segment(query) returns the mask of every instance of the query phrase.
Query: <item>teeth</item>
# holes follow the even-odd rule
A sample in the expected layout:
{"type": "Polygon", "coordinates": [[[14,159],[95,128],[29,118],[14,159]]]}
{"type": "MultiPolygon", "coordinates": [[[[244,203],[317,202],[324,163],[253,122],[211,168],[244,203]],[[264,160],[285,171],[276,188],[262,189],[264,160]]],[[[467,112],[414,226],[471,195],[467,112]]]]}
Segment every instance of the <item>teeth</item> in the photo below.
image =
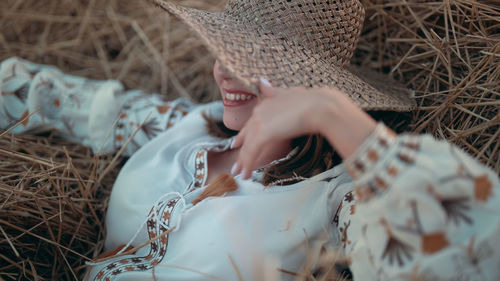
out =
{"type": "Polygon", "coordinates": [[[226,99],[232,101],[236,101],[240,100],[243,101],[251,99],[254,96],[249,95],[239,94],[226,93],[226,99]]]}

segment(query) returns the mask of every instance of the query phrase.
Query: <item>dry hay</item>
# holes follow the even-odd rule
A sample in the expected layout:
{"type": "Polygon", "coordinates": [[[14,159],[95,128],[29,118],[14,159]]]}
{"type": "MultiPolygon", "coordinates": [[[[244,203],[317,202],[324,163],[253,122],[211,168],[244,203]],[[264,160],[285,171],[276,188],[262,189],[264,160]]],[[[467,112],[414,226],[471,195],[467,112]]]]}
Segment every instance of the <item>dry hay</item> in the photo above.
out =
{"type": "MultiPolygon", "coordinates": [[[[500,172],[499,142],[500,68],[500,6],[492,1],[479,2],[468,0],[435,2],[397,0],[393,1],[364,0],[368,15],[354,62],[387,73],[415,90],[420,108],[415,114],[415,130],[451,140],[500,172]]],[[[0,61],[14,55],[36,62],[56,65],[65,72],[97,79],[120,79],[128,88],[140,88],[149,92],[159,92],[170,98],[184,96],[203,103],[219,96],[211,74],[213,59],[192,34],[174,18],[143,1],[95,0],[2,0],[0,4],[0,61]]],[[[13,136],[4,134],[0,139],[0,280],[36,279],[70,280],[82,275],[82,264],[102,251],[103,224],[107,196],[122,159],[106,157],[96,158],[87,149],[49,137],[13,136]]],[[[212,10],[219,10],[225,0],[183,0],[185,5],[212,10]]],[[[336,280],[334,276],[317,280],[336,280]]],[[[331,276],[331,271],[328,267],[324,272],[331,276]]]]}
{"type": "MultiPolygon", "coordinates": [[[[17,56],[39,63],[56,65],[65,72],[96,79],[119,79],[129,88],[139,88],[149,92],[158,92],[172,98],[183,96],[201,102],[212,100],[216,97],[216,89],[212,77],[213,59],[193,34],[187,31],[186,27],[173,17],[145,1],[91,0],[46,0],[42,1],[30,0],[1,0],[0,5],[0,59],[17,56]]],[[[194,0],[185,0],[181,2],[188,6],[201,8],[220,9],[219,0],[198,1],[194,0]]]]}
{"type": "MultiPolygon", "coordinates": [[[[0,61],[15,55],[39,63],[56,65],[65,72],[96,79],[119,79],[129,88],[141,88],[148,92],[159,92],[171,99],[182,96],[201,102],[213,100],[218,94],[212,76],[213,59],[194,36],[174,18],[143,1],[53,0],[47,1],[25,0],[2,0],[0,4],[0,61]]],[[[114,167],[122,161],[119,157],[113,163],[109,157],[95,158],[88,149],[52,138],[25,136],[13,136],[5,134],[0,138],[0,234],[0,280],[79,280],[84,272],[83,263],[101,253],[104,234],[103,220],[108,195],[119,168],[114,167]]],[[[216,9],[215,1],[184,1],[188,6],[206,6],[216,9]]]]}
{"type": "Polygon", "coordinates": [[[467,0],[445,1],[384,1],[370,0],[365,2],[367,17],[355,61],[374,69],[388,73],[415,91],[419,109],[414,115],[415,132],[428,132],[439,138],[446,139],[456,144],[475,156],[482,162],[492,167],[500,174],[500,6],[498,1],[477,1],[467,0]]]}
{"type": "Polygon", "coordinates": [[[98,254],[102,248],[103,232],[103,217],[112,185],[118,169],[113,168],[121,162],[107,157],[98,158],[93,156],[90,150],[81,146],[52,138],[42,138],[34,136],[16,136],[3,133],[0,137],[0,278],[8,280],[30,279],[75,280],[83,271],[83,262],[98,254]]]}

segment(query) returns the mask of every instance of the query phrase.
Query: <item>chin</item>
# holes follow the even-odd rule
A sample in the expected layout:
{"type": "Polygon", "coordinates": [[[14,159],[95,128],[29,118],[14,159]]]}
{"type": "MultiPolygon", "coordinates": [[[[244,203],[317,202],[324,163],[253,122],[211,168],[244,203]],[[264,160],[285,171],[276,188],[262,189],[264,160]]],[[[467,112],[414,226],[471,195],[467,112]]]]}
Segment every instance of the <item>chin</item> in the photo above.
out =
{"type": "Polygon", "coordinates": [[[234,105],[235,101],[228,101],[224,98],[223,103],[224,103],[223,120],[224,125],[228,128],[235,131],[240,131],[244,127],[246,123],[250,118],[256,105],[258,104],[257,99],[252,99],[247,101],[240,105],[234,105]]]}
{"type": "Polygon", "coordinates": [[[241,112],[237,114],[231,110],[224,109],[223,121],[224,125],[229,129],[236,131],[240,131],[244,126],[246,122],[249,118],[251,114],[242,114],[241,112]]]}
{"type": "Polygon", "coordinates": [[[243,128],[245,123],[240,121],[241,120],[236,120],[232,118],[228,120],[225,117],[223,120],[224,125],[229,129],[236,131],[239,131],[243,128]]]}

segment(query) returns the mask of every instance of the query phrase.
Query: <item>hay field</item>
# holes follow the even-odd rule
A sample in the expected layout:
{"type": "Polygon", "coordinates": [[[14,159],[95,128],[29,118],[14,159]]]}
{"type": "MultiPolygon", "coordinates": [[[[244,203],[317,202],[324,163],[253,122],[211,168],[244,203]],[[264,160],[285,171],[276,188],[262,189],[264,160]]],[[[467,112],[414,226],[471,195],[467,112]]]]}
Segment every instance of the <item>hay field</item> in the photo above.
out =
{"type": "MultiPolygon", "coordinates": [[[[494,1],[421,1],[399,0],[390,1],[364,0],[367,13],[364,31],[353,62],[390,75],[414,90],[420,107],[414,114],[414,130],[450,140],[474,155],[481,161],[500,172],[500,20],[500,5],[494,1]]],[[[143,1],[93,0],[2,0],[0,4],[0,61],[15,55],[38,63],[53,64],[68,73],[96,79],[119,79],[128,87],[162,94],[170,98],[184,96],[198,102],[216,100],[218,93],[211,75],[213,59],[197,39],[176,19],[143,1]]],[[[96,157],[86,148],[59,140],[50,133],[43,136],[13,136],[0,131],[0,280],[78,280],[84,272],[84,262],[96,256],[102,250],[103,219],[111,186],[124,160],[118,156],[96,157]]],[[[183,0],[184,5],[211,10],[221,10],[224,0],[183,0]]],[[[337,280],[331,276],[321,280],[337,280]]]]}
{"type": "Polygon", "coordinates": [[[367,15],[363,34],[360,41],[355,61],[369,67],[389,74],[415,91],[419,109],[414,115],[415,131],[430,133],[441,139],[446,139],[461,147],[500,173],[500,6],[497,1],[476,1],[468,0],[446,1],[413,1],[401,0],[389,1],[365,0],[367,15]]]}

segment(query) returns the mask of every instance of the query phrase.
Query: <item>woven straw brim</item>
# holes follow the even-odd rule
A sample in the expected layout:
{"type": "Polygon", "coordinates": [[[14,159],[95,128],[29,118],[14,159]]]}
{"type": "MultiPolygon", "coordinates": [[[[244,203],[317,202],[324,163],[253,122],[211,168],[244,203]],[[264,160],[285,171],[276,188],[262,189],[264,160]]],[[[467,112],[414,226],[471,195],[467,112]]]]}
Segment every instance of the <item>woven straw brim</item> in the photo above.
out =
{"type": "Polygon", "coordinates": [[[300,42],[294,42],[270,31],[268,27],[260,25],[259,18],[249,19],[244,17],[236,19],[233,13],[222,12],[215,13],[183,7],[173,3],[161,0],[150,0],[160,7],[178,17],[197,33],[207,47],[224,67],[245,86],[254,92],[259,93],[257,85],[260,77],[269,80],[273,86],[285,88],[296,87],[334,87],[346,93],[357,105],[366,110],[378,110],[409,111],[415,108],[415,101],[410,96],[408,89],[389,79],[365,70],[356,70],[357,76],[345,68],[324,60],[318,55],[301,46],[300,42]]]}

